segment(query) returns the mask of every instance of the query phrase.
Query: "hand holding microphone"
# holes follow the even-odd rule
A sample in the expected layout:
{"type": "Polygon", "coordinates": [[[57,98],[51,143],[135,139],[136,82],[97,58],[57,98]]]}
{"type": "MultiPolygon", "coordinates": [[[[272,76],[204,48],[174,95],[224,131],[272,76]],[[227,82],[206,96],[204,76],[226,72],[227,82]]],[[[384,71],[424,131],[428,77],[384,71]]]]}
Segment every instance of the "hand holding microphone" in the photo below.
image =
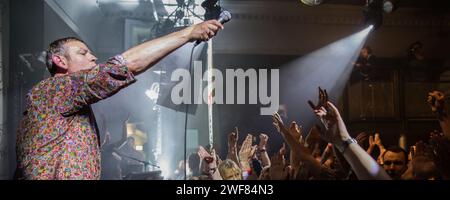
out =
{"type": "Polygon", "coordinates": [[[195,46],[199,45],[202,41],[206,41],[213,37],[219,30],[224,28],[222,25],[231,20],[231,14],[227,11],[223,11],[217,20],[210,20],[196,25],[193,30],[192,35],[193,33],[193,38],[197,40],[194,46],[195,46]]]}

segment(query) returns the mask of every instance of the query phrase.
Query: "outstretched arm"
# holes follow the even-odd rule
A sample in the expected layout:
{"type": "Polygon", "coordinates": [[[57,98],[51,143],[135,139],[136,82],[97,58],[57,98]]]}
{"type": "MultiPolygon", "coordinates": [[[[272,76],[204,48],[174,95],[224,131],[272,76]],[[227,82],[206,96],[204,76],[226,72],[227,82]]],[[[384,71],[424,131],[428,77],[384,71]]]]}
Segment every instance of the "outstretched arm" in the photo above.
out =
{"type": "Polygon", "coordinates": [[[178,48],[189,42],[197,40],[201,40],[205,41],[213,37],[217,33],[219,29],[223,29],[223,25],[216,20],[210,20],[189,27],[179,31],[170,34],[160,38],[145,42],[128,50],[122,54],[127,62],[127,66],[131,72],[135,75],[137,75],[145,71],[150,68],[160,60],[178,48]]]}
{"type": "Polygon", "coordinates": [[[343,154],[345,158],[359,179],[364,180],[372,179],[389,180],[390,178],[388,175],[367,152],[356,143],[353,142],[347,143],[351,138],[347,130],[343,120],[337,108],[332,103],[328,101],[327,93],[319,88],[319,103],[317,106],[309,102],[315,113],[320,119],[325,126],[326,130],[322,132],[322,138],[335,145],[339,151],[343,154]]]}
{"type": "Polygon", "coordinates": [[[327,109],[323,108],[314,111],[322,119],[322,121],[326,121],[327,126],[327,132],[325,137],[336,146],[337,146],[359,179],[364,180],[376,179],[383,180],[389,180],[390,178],[387,174],[369,154],[356,143],[342,144],[351,138],[339,113],[337,109],[331,102],[327,102],[327,109]]]}

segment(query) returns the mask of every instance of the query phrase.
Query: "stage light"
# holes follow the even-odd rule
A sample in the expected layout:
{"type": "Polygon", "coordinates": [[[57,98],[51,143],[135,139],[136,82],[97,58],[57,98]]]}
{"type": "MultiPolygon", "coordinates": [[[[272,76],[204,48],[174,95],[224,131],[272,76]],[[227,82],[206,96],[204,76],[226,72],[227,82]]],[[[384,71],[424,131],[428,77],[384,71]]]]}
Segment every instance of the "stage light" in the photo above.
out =
{"type": "Polygon", "coordinates": [[[358,58],[361,49],[364,45],[370,33],[371,26],[367,26],[360,31],[344,38],[338,40],[328,45],[306,55],[304,55],[280,67],[281,77],[280,88],[283,88],[284,92],[281,92],[283,103],[289,108],[289,119],[301,118],[304,127],[312,126],[316,120],[313,112],[311,112],[307,106],[298,106],[298,102],[307,102],[309,98],[315,97],[317,92],[317,87],[320,86],[327,89],[330,99],[339,99],[342,95],[354,68],[353,62],[358,58]],[[296,91],[302,91],[300,95],[296,91]]]}
{"type": "Polygon", "coordinates": [[[373,30],[375,30],[379,28],[382,25],[383,21],[383,17],[382,13],[377,12],[373,12],[369,11],[368,12],[364,12],[364,24],[372,26],[373,30]]]}
{"type": "Polygon", "coordinates": [[[364,20],[364,24],[367,25],[373,25],[373,30],[375,30],[379,28],[382,25],[383,21],[383,0],[368,0],[367,3],[366,8],[363,12],[364,20]]]}
{"type": "Polygon", "coordinates": [[[310,6],[315,6],[319,5],[324,1],[322,0],[301,0],[302,3],[307,5],[310,6]]]}

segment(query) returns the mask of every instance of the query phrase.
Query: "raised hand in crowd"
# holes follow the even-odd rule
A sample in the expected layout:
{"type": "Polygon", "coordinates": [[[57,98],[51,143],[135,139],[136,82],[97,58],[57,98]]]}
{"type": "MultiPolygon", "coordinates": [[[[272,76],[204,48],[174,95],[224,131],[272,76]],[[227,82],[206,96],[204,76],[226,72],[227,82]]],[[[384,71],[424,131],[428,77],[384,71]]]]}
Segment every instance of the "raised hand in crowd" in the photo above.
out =
{"type": "Polygon", "coordinates": [[[239,162],[237,146],[237,142],[239,137],[239,132],[237,127],[235,127],[233,132],[231,132],[228,136],[228,148],[227,159],[233,160],[235,163],[239,165],[240,164],[239,162]]]}
{"type": "Polygon", "coordinates": [[[268,141],[269,137],[267,137],[269,136],[263,133],[262,132],[259,136],[259,140],[260,138],[258,146],[259,149],[264,149],[265,151],[268,141]]]}
{"type": "Polygon", "coordinates": [[[376,146],[378,146],[379,149],[380,147],[380,152],[383,153],[386,151],[386,150],[382,142],[380,135],[380,133],[375,133],[374,142],[376,146]]]}
{"type": "Polygon", "coordinates": [[[311,101],[309,99],[308,103],[311,107],[313,110],[317,110],[321,108],[322,107],[326,106],[327,102],[329,101],[327,92],[326,90],[322,90],[319,86],[319,100],[317,104],[315,104],[311,101]]]}
{"type": "Polygon", "coordinates": [[[248,134],[245,139],[239,151],[239,159],[242,171],[251,171],[251,167],[250,162],[256,151],[257,147],[257,145],[252,145],[253,140],[253,136],[250,134],[248,134]]]}
{"type": "Polygon", "coordinates": [[[372,151],[369,151],[369,148],[367,152],[370,154],[371,154],[375,146],[376,147],[379,149],[379,156],[377,158],[377,164],[378,162],[381,166],[383,164],[383,160],[382,157],[386,151],[386,149],[383,144],[379,133],[375,133],[375,135],[369,137],[369,144],[372,151]]]}
{"type": "Polygon", "coordinates": [[[364,145],[366,141],[369,137],[369,136],[366,132],[363,132],[359,133],[355,139],[362,148],[364,148],[364,145]]]}
{"type": "Polygon", "coordinates": [[[322,93],[320,88],[319,93],[319,105],[324,104],[319,107],[311,103],[310,104],[314,112],[322,122],[325,127],[325,131],[322,131],[322,138],[331,143],[341,152],[359,179],[391,179],[388,175],[376,162],[370,155],[357,144],[355,140],[350,137],[344,122],[337,108],[329,101],[323,104],[323,100],[324,98],[322,93]]]}
{"type": "Polygon", "coordinates": [[[300,143],[304,143],[303,133],[302,128],[302,126],[299,126],[296,121],[292,121],[294,122],[291,122],[289,130],[291,134],[294,138],[294,140],[300,142],[300,143]]]}
{"type": "Polygon", "coordinates": [[[289,166],[286,166],[286,159],[285,161],[286,148],[284,142],[281,148],[278,153],[271,157],[271,163],[272,163],[269,169],[269,174],[270,180],[288,180],[291,169],[289,166]]]}
{"type": "MultiPolygon", "coordinates": [[[[296,134],[291,134],[289,130],[285,126],[279,114],[275,113],[272,117],[273,121],[273,125],[277,128],[285,141],[291,149],[292,156],[291,157],[291,165],[296,173],[298,172],[299,168],[299,161],[304,162],[308,169],[312,176],[317,176],[320,172],[320,165],[318,161],[314,159],[314,157],[310,154],[310,150],[303,145],[300,141],[300,139],[296,140],[294,136],[296,134]]],[[[295,126],[296,122],[294,125],[295,126]]]]}
{"type": "Polygon", "coordinates": [[[266,134],[262,133],[259,135],[260,141],[258,145],[257,152],[259,155],[261,161],[262,167],[262,168],[266,167],[270,167],[271,163],[270,164],[270,159],[267,152],[267,143],[269,138],[266,134]]]}
{"type": "MultiPolygon", "coordinates": [[[[304,149],[303,146],[305,146],[305,143],[303,138],[302,127],[298,125],[295,121],[293,121],[290,126],[289,131],[292,136],[296,142],[298,142],[303,149],[304,149]]],[[[301,152],[297,152],[292,149],[291,148],[290,157],[290,164],[294,170],[296,170],[300,168],[301,161],[299,156],[295,155],[301,152]]]]}
{"type": "Polygon", "coordinates": [[[336,144],[351,138],[341,117],[337,109],[331,102],[327,102],[326,105],[322,106],[315,110],[313,106],[314,112],[319,118],[322,122],[325,128],[325,131],[320,132],[322,133],[321,137],[325,140],[332,143],[336,145],[336,144]]]}

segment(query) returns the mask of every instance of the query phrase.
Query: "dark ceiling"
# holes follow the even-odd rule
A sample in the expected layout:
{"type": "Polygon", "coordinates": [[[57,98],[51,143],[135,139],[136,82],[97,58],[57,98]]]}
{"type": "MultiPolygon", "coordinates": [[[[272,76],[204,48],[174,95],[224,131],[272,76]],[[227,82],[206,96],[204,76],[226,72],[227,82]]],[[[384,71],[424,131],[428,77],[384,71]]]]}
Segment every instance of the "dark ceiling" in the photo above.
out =
{"type": "MultiPolygon", "coordinates": [[[[450,9],[450,0],[392,0],[396,2],[397,2],[398,6],[401,7],[405,7],[424,8],[446,9],[450,9]]],[[[350,5],[364,5],[366,4],[366,0],[324,0],[323,4],[331,4],[350,5]]],[[[300,0],[220,0],[223,1],[274,1],[299,2],[300,4],[300,0]]]]}

